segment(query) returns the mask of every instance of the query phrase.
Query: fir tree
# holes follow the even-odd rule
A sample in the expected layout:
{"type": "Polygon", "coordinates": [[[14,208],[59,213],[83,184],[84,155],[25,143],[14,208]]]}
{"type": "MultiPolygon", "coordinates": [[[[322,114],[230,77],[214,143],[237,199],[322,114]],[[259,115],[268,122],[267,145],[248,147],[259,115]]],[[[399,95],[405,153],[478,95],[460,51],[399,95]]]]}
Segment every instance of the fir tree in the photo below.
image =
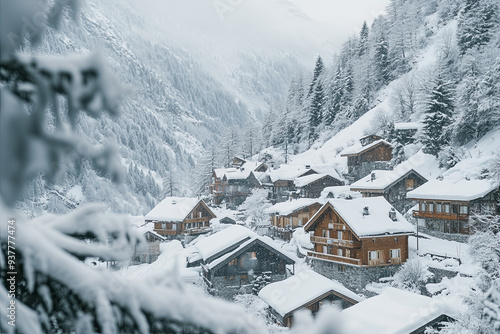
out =
{"type": "Polygon", "coordinates": [[[375,45],[374,55],[374,59],[373,61],[374,65],[375,81],[376,87],[381,87],[385,85],[389,82],[390,78],[389,71],[388,48],[387,41],[385,35],[381,34],[378,38],[375,45]]]}
{"type": "Polygon", "coordinates": [[[364,21],[362,28],[360,32],[358,47],[357,52],[359,57],[363,56],[367,51],[368,49],[368,40],[369,30],[366,21],[364,21]]]}
{"type": "Polygon", "coordinates": [[[465,54],[468,50],[476,47],[480,47],[487,44],[491,40],[493,29],[496,23],[498,9],[498,5],[494,3],[489,3],[483,0],[466,0],[464,9],[463,10],[458,23],[457,36],[459,46],[461,54],[465,54]]]}
{"type": "Polygon", "coordinates": [[[437,156],[443,147],[449,144],[450,140],[449,128],[454,107],[452,98],[448,83],[444,82],[439,75],[430,96],[429,101],[425,112],[426,116],[424,122],[424,127],[422,143],[424,144],[424,152],[430,154],[437,156]]]}
{"type": "Polygon", "coordinates": [[[315,66],[314,72],[313,74],[313,78],[309,86],[309,91],[306,97],[310,97],[313,93],[315,88],[316,82],[317,82],[319,77],[323,74],[324,70],[324,64],[322,60],[321,56],[318,56],[315,66]]]}

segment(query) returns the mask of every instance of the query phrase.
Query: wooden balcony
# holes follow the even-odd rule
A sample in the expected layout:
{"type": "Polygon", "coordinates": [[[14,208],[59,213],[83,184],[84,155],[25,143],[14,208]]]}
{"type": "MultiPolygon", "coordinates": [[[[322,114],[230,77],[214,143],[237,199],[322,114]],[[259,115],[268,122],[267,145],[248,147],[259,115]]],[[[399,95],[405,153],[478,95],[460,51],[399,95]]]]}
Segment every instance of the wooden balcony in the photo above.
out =
{"type": "Polygon", "coordinates": [[[361,242],[349,240],[344,240],[329,238],[323,237],[311,236],[311,242],[317,244],[329,245],[333,245],[338,247],[355,248],[360,248],[361,246],[361,242]]]}
{"type": "Polygon", "coordinates": [[[190,223],[194,223],[205,222],[209,220],[209,218],[207,217],[202,217],[200,218],[189,218],[184,220],[183,223],[185,224],[190,223]]]}
{"type": "Polygon", "coordinates": [[[413,210],[413,216],[417,218],[431,218],[436,219],[453,220],[468,221],[469,215],[467,214],[450,213],[440,212],[441,213],[435,212],[421,211],[417,210],[413,210]]]}
{"type": "Polygon", "coordinates": [[[360,259],[351,258],[340,256],[329,254],[320,253],[311,251],[307,251],[307,256],[311,258],[316,258],[329,261],[339,262],[344,263],[361,266],[362,264],[360,259]]]}

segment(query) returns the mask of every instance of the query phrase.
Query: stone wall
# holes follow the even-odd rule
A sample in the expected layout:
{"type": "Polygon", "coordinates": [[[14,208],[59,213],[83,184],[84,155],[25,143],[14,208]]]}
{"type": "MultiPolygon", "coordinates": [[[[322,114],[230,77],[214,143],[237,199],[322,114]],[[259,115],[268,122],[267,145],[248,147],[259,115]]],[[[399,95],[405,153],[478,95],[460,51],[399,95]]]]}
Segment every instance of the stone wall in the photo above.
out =
{"type": "Polygon", "coordinates": [[[337,280],[351,290],[357,293],[362,293],[367,284],[373,282],[378,282],[380,278],[393,276],[401,265],[395,265],[375,267],[362,267],[343,264],[315,259],[310,259],[310,263],[315,271],[331,279],[337,280]]]}
{"type": "MultiPolygon", "coordinates": [[[[468,243],[469,235],[463,234],[447,233],[430,229],[422,226],[419,226],[419,232],[423,233],[442,239],[459,242],[464,243],[468,243]]],[[[455,256],[456,258],[456,254],[450,254],[448,255],[452,257],[455,256]]]]}

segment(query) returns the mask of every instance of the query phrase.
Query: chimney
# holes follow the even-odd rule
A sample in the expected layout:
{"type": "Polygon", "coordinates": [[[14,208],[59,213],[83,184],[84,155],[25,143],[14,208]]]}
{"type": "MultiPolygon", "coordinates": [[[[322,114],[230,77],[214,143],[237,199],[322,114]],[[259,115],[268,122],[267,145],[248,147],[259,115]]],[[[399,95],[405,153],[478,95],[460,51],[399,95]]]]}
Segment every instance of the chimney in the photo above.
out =
{"type": "Polygon", "coordinates": [[[369,207],[367,206],[363,208],[363,216],[365,216],[369,215],[369,207]]]}
{"type": "Polygon", "coordinates": [[[307,169],[310,169],[312,167],[309,165],[305,165],[306,170],[307,169]]]}
{"type": "Polygon", "coordinates": [[[176,200],[172,200],[172,205],[175,205],[177,203],[176,200]]]}
{"type": "Polygon", "coordinates": [[[389,218],[393,221],[397,221],[396,210],[394,208],[390,208],[392,209],[389,212],[389,218]]]}
{"type": "Polygon", "coordinates": [[[376,174],[372,172],[371,175],[371,182],[373,182],[376,178],[376,174]]]}

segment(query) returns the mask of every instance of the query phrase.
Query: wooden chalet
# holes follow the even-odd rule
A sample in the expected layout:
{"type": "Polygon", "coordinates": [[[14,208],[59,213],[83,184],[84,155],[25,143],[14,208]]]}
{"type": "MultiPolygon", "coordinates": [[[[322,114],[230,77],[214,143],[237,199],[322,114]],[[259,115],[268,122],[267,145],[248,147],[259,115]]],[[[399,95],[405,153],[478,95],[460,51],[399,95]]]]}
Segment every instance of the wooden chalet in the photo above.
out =
{"type": "Polygon", "coordinates": [[[185,235],[197,235],[207,233],[212,231],[210,224],[210,220],[216,217],[203,200],[195,198],[173,197],[167,197],[151,210],[145,217],[146,223],[153,223],[154,227],[153,231],[164,237],[173,238],[185,235]]]}
{"type": "Polygon", "coordinates": [[[421,334],[428,333],[428,328],[431,328],[438,332],[445,327],[444,322],[452,322],[456,320],[461,312],[452,305],[448,304],[444,301],[437,302],[434,298],[390,287],[386,287],[381,294],[364,300],[346,309],[341,311],[339,316],[342,320],[342,333],[349,333],[392,334],[400,333],[411,334],[421,334]]]}
{"type": "Polygon", "coordinates": [[[397,140],[400,144],[405,145],[413,143],[415,141],[415,137],[418,131],[422,127],[422,123],[412,122],[401,122],[399,123],[394,123],[394,129],[397,140]]]}
{"type": "Polygon", "coordinates": [[[131,260],[132,264],[147,263],[151,263],[157,260],[157,259],[160,254],[160,244],[167,239],[153,231],[154,227],[154,224],[145,222],[144,217],[141,216],[131,217],[132,225],[139,230],[139,232],[143,234],[144,238],[141,243],[134,245],[134,253],[131,260]]]}
{"type": "Polygon", "coordinates": [[[261,237],[244,226],[234,225],[199,241],[195,246],[200,255],[200,259],[193,258],[192,261],[200,261],[204,280],[209,290],[213,294],[230,299],[235,294],[243,292],[251,293],[254,280],[265,272],[272,282],[285,279],[288,275],[293,274],[295,261],[283,253],[278,244],[268,237],[261,237]],[[286,267],[291,265],[291,270],[286,267]]]}
{"type": "Polygon", "coordinates": [[[301,309],[308,309],[315,315],[322,306],[331,305],[337,306],[341,309],[345,309],[364,300],[364,299],[348,289],[340,283],[329,279],[311,270],[304,270],[295,275],[290,277],[283,281],[272,283],[262,288],[258,294],[260,298],[266,302],[269,306],[272,317],[284,326],[291,327],[293,324],[293,313],[301,309]]]}
{"type": "Polygon", "coordinates": [[[291,239],[293,229],[304,226],[310,218],[317,212],[322,205],[317,199],[301,198],[300,199],[278,203],[264,211],[270,215],[272,225],[273,227],[271,231],[273,236],[280,238],[287,241],[291,239]]]}
{"type": "Polygon", "coordinates": [[[242,204],[251,193],[253,188],[254,189],[262,188],[262,185],[256,177],[253,171],[249,171],[244,169],[240,169],[235,171],[227,171],[222,180],[223,185],[224,183],[225,195],[225,199],[226,203],[229,207],[233,209],[242,204]]]}
{"type": "Polygon", "coordinates": [[[371,197],[382,196],[400,212],[406,212],[413,206],[411,200],[407,199],[406,194],[425,183],[427,179],[413,169],[408,169],[398,168],[395,170],[375,170],[365,177],[350,185],[350,190],[361,192],[363,197],[371,197]]]}
{"type": "Polygon", "coordinates": [[[235,156],[237,157],[234,157],[231,163],[231,166],[229,167],[238,168],[239,168],[244,165],[247,161],[245,159],[235,156]]]}
{"type": "Polygon", "coordinates": [[[240,205],[250,194],[253,188],[262,188],[261,180],[268,168],[266,164],[258,162],[249,161],[244,163],[238,167],[214,169],[212,176],[211,184],[209,186],[209,190],[215,205],[219,205],[224,201],[229,207],[234,208],[240,205]]]}
{"type": "Polygon", "coordinates": [[[313,174],[311,175],[303,176],[295,179],[294,183],[299,193],[300,197],[311,198],[316,198],[320,197],[322,192],[326,187],[339,186],[343,185],[343,182],[339,180],[339,179],[327,174],[313,174]]]}
{"type": "Polygon", "coordinates": [[[467,234],[471,233],[470,226],[471,217],[475,214],[496,215],[500,214],[499,202],[500,198],[500,191],[497,184],[489,180],[462,180],[434,180],[428,182],[407,194],[408,198],[416,201],[418,205],[418,209],[413,211],[413,216],[417,218],[419,226],[423,226],[430,230],[446,233],[461,234],[467,234]]]}
{"type": "Polygon", "coordinates": [[[301,165],[286,165],[274,170],[270,173],[270,177],[272,184],[272,199],[277,202],[281,202],[286,201],[292,198],[297,197],[297,191],[294,180],[300,177],[316,174],[319,174],[308,165],[305,166],[301,165]]]}
{"type": "Polygon", "coordinates": [[[214,169],[212,173],[212,177],[211,182],[209,186],[209,191],[212,196],[214,205],[220,205],[225,198],[225,187],[222,181],[223,178],[225,174],[226,169],[219,168],[221,169],[214,169]]]}
{"type": "Polygon", "coordinates": [[[307,252],[308,257],[313,260],[326,261],[355,266],[386,266],[398,264],[406,261],[408,257],[408,236],[414,232],[413,226],[382,197],[375,197],[371,198],[341,199],[329,199],[305,225],[304,230],[310,233],[312,242],[315,250],[307,252]]]}
{"type": "Polygon", "coordinates": [[[132,263],[138,264],[139,263],[151,263],[157,260],[160,254],[160,244],[166,240],[166,238],[153,231],[147,231],[143,233],[146,242],[135,246],[134,250],[134,254],[132,259],[132,263]]]}
{"type": "Polygon", "coordinates": [[[348,148],[341,152],[341,157],[347,157],[348,174],[346,176],[350,181],[354,182],[367,175],[371,171],[377,169],[388,169],[390,165],[386,164],[392,159],[392,145],[380,137],[375,135],[370,135],[360,139],[360,142],[348,148]]]}

